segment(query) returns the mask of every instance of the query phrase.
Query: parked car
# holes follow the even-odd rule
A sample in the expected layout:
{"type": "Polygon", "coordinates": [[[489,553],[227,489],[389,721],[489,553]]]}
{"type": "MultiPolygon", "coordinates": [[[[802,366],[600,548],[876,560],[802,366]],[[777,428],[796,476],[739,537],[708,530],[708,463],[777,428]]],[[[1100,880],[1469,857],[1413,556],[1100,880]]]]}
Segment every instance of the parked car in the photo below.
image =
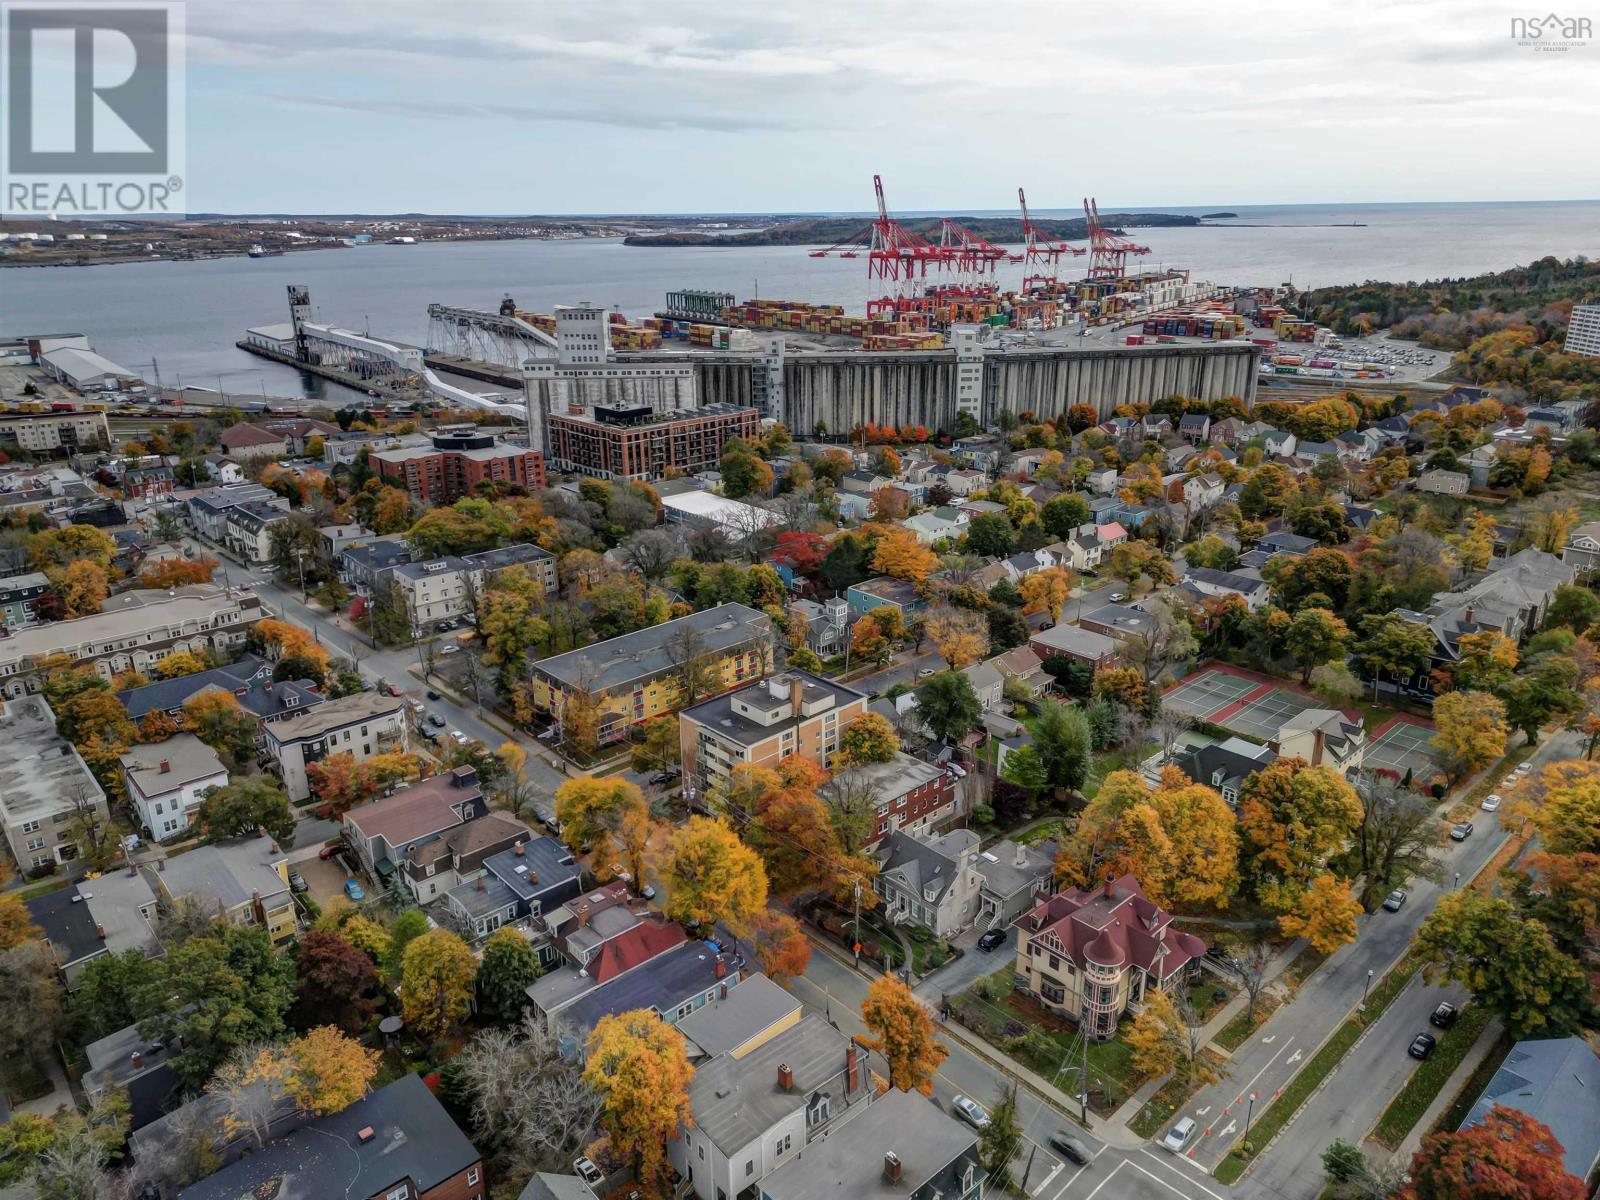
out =
{"type": "Polygon", "coordinates": [[[1487,812],[1494,812],[1498,810],[1502,802],[1501,796],[1497,794],[1491,794],[1484,799],[1480,806],[1481,810],[1487,812]]]}
{"type": "Polygon", "coordinates": [[[1196,1122],[1194,1118],[1186,1117],[1176,1123],[1161,1140],[1162,1147],[1174,1153],[1178,1153],[1182,1151],[1192,1137],[1196,1128],[1196,1122]]]}
{"type": "Polygon", "coordinates": [[[1383,903],[1384,909],[1391,912],[1399,912],[1408,898],[1407,890],[1398,888],[1391,891],[1383,903]]]}
{"type": "Polygon", "coordinates": [[[294,892],[303,893],[309,891],[309,886],[303,877],[297,872],[289,872],[288,877],[288,881],[291,888],[294,892]]]}
{"type": "Polygon", "coordinates": [[[1455,1005],[1449,1002],[1441,1002],[1430,1015],[1429,1019],[1431,1024],[1438,1028],[1445,1029],[1451,1028],[1456,1022],[1459,1016],[1459,1010],[1455,1005]]]}
{"type": "Polygon", "coordinates": [[[339,841],[335,841],[327,844],[319,850],[319,858],[325,861],[332,858],[340,852],[343,848],[343,843],[339,841]]]}
{"type": "Polygon", "coordinates": [[[458,730],[452,730],[448,736],[459,745],[465,746],[470,744],[472,740],[462,732],[458,730]]]}
{"type": "Polygon", "coordinates": [[[397,698],[403,694],[398,686],[392,683],[384,682],[379,689],[382,694],[397,698]]]}
{"type": "Polygon", "coordinates": [[[671,781],[673,776],[665,771],[658,771],[649,776],[647,781],[650,785],[657,786],[663,785],[671,781]]]}
{"type": "Polygon", "coordinates": [[[1063,1129],[1048,1138],[1049,1145],[1075,1164],[1086,1165],[1092,1160],[1092,1154],[1083,1144],[1063,1129]]]}
{"type": "Polygon", "coordinates": [[[988,930],[980,936],[977,943],[978,949],[984,952],[990,952],[1004,944],[1007,936],[1005,930],[997,928],[988,930]]]}
{"type": "Polygon", "coordinates": [[[924,679],[931,678],[936,672],[931,668],[923,668],[918,670],[917,675],[917,679],[924,679]]]}
{"type": "Polygon", "coordinates": [[[1436,1046],[1436,1038],[1432,1035],[1425,1032],[1417,1034],[1408,1047],[1408,1055],[1420,1061],[1426,1059],[1436,1046]]]}
{"type": "Polygon", "coordinates": [[[1112,603],[1121,603],[1127,599],[1126,594],[1119,591],[1115,591],[1109,594],[1108,600],[1112,603]]]}
{"type": "Polygon", "coordinates": [[[451,655],[459,652],[461,648],[459,644],[452,643],[442,646],[438,652],[441,655],[451,655]]]}
{"type": "Polygon", "coordinates": [[[427,724],[434,729],[441,729],[446,727],[447,723],[443,717],[438,714],[430,714],[427,719],[427,724]]]}
{"type": "Polygon", "coordinates": [[[349,878],[344,885],[344,891],[348,898],[354,901],[360,901],[364,899],[364,890],[358,881],[353,878],[349,878]]]}
{"type": "Polygon", "coordinates": [[[958,1094],[952,1099],[952,1108],[958,1117],[977,1130],[982,1131],[991,1123],[985,1108],[972,1099],[958,1094]]]}
{"type": "Polygon", "coordinates": [[[442,699],[441,693],[433,689],[429,689],[426,693],[427,699],[431,701],[438,701],[442,699]]]}
{"type": "Polygon", "coordinates": [[[1463,842],[1472,834],[1474,827],[1472,822],[1464,821],[1452,827],[1449,835],[1452,841],[1463,842]]]}

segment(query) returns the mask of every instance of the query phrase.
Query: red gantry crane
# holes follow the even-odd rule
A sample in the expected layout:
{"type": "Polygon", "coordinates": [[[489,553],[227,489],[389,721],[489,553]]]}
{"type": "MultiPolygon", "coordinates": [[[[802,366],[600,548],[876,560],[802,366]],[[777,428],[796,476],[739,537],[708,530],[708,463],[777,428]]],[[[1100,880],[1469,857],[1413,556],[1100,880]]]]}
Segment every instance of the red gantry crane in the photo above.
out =
{"type": "Polygon", "coordinates": [[[952,272],[954,287],[940,287],[941,294],[971,296],[997,292],[996,267],[1000,261],[1021,262],[1023,257],[991,243],[951,218],[942,218],[939,247],[945,261],[945,269],[952,272]]]}
{"type": "Polygon", "coordinates": [[[1117,280],[1126,276],[1126,260],[1128,255],[1142,256],[1151,252],[1149,247],[1137,244],[1127,238],[1108,232],[1101,223],[1096,202],[1093,198],[1085,198],[1083,202],[1090,243],[1091,258],[1087,276],[1089,280],[1117,280]]]}
{"type": "Polygon", "coordinates": [[[1024,188],[1018,187],[1018,198],[1021,211],[1024,251],[1020,257],[1024,264],[1023,291],[1052,290],[1058,282],[1060,261],[1064,255],[1082,256],[1087,252],[1086,248],[1073,246],[1064,241],[1053,241],[1045,237],[1032,223],[1026,202],[1024,188]]]}
{"type": "Polygon", "coordinates": [[[869,296],[877,281],[883,284],[882,294],[876,299],[868,298],[867,316],[891,315],[906,309],[919,281],[926,278],[930,268],[937,273],[945,267],[947,260],[945,251],[902,225],[888,214],[880,176],[874,175],[874,183],[878,215],[872,224],[851,237],[828,248],[810,251],[810,257],[857,258],[864,249],[868,259],[869,296]]]}

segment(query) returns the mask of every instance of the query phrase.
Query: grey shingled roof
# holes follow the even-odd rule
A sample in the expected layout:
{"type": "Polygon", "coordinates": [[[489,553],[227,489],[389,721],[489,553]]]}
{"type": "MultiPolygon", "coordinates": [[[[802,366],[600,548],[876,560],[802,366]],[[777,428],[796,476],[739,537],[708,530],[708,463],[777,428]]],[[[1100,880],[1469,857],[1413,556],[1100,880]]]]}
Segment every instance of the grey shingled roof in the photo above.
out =
{"type": "Polygon", "coordinates": [[[728,603],[567,653],[540,660],[533,665],[538,672],[566,687],[582,685],[597,691],[613,689],[630,682],[659,676],[674,668],[669,646],[687,628],[698,634],[708,655],[723,654],[748,643],[771,640],[771,618],[743,604],[728,603]]]}
{"type": "Polygon", "coordinates": [[[678,1028],[691,1043],[708,1056],[724,1055],[801,1008],[800,1002],[764,974],[757,973],[744,980],[725,997],[713,1000],[679,1021],[678,1028]]]}
{"type": "Polygon", "coordinates": [[[1521,1111],[1546,1125],[1563,1148],[1562,1160],[1568,1173],[1584,1179],[1600,1156],[1600,1060],[1581,1038],[1575,1037],[1518,1041],[1491,1080],[1462,1125],[1463,1129],[1480,1124],[1495,1104],[1521,1111]]]}

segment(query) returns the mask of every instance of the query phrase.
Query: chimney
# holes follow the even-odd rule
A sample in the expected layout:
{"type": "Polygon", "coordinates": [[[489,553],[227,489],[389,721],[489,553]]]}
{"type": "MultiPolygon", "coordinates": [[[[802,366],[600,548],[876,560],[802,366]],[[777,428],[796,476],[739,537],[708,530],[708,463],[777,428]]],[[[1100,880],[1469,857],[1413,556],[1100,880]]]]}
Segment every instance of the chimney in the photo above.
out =
{"type": "Polygon", "coordinates": [[[719,999],[725,1000],[728,995],[728,987],[725,981],[719,987],[719,999]]]}
{"type": "Polygon", "coordinates": [[[1465,622],[1470,624],[1474,622],[1475,611],[1473,607],[1469,607],[1465,610],[1464,617],[1465,622]]]}
{"type": "Polygon", "coordinates": [[[902,1166],[901,1161],[896,1153],[891,1150],[884,1153],[883,1168],[883,1177],[887,1183],[897,1183],[901,1180],[902,1166]]]}
{"type": "Polygon", "coordinates": [[[141,1051],[136,1050],[131,1053],[131,1069],[137,1071],[142,1069],[143,1056],[141,1051]]]}
{"type": "Polygon", "coordinates": [[[525,854],[524,846],[522,842],[517,842],[514,846],[514,854],[518,857],[523,857],[525,854]]]}
{"type": "Polygon", "coordinates": [[[781,1090],[787,1092],[793,1089],[793,1073],[789,1065],[781,1062],[778,1067],[778,1085],[781,1090]]]}
{"type": "Polygon", "coordinates": [[[97,922],[95,928],[96,928],[97,936],[103,941],[106,937],[106,932],[103,924],[97,922]]]}
{"type": "Polygon", "coordinates": [[[589,910],[587,904],[577,910],[576,914],[577,922],[580,928],[587,926],[589,919],[589,910]]]}
{"type": "Polygon", "coordinates": [[[1326,735],[1324,730],[1320,728],[1314,731],[1314,741],[1311,766],[1319,765],[1323,762],[1326,735]]]}
{"type": "Polygon", "coordinates": [[[165,871],[166,861],[165,856],[158,861],[158,871],[163,872],[165,871]]]}
{"type": "Polygon", "coordinates": [[[375,1136],[375,1131],[373,1127],[369,1125],[361,1128],[356,1134],[358,1141],[363,1143],[370,1142],[375,1136]]]}
{"type": "Polygon", "coordinates": [[[164,758],[159,762],[158,773],[163,774],[170,773],[170,761],[164,758]]]}
{"type": "Polygon", "coordinates": [[[1023,843],[1017,842],[1014,859],[1014,867],[1021,868],[1026,865],[1027,848],[1023,843]]]}
{"type": "Polygon", "coordinates": [[[804,681],[797,675],[792,675],[790,681],[790,693],[792,716],[797,719],[801,716],[804,690],[804,681]]]}
{"type": "Polygon", "coordinates": [[[1115,893],[1114,888],[1115,881],[1114,876],[1108,873],[1105,880],[1104,887],[1104,895],[1108,898],[1114,898],[1115,893]]]}
{"type": "Polygon", "coordinates": [[[726,973],[726,963],[723,957],[719,954],[716,959],[715,972],[716,978],[720,979],[724,977],[726,973]]]}
{"type": "Polygon", "coordinates": [[[482,891],[486,890],[485,885],[485,880],[483,875],[478,875],[475,881],[477,891],[482,891]]]}
{"type": "Polygon", "coordinates": [[[859,1085],[859,1050],[856,1042],[852,1041],[848,1044],[846,1059],[847,1095],[854,1093],[859,1085]]]}

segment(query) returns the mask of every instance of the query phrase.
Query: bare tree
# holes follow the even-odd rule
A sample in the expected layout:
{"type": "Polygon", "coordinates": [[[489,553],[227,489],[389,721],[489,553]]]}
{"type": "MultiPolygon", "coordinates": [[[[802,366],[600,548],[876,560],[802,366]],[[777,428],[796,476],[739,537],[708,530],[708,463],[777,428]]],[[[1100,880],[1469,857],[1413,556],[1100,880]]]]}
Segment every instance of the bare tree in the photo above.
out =
{"type": "Polygon", "coordinates": [[[1435,879],[1441,871],[1435,853],[1440,844],[1440,829],[1430,801],[1397,782],[1373,772],[1365,772],[1354,783],[1364,813],[1355,839],[1361,858],[1364,883],[1361,899],[1365,909],[1371,911],[1383,893],[1412,875],[1435,879]]]}
{"type": "Polygon", "coordinates": [[[732,559],[738,552],[729,536],[721,527],[712,526],[693,530],[689,538],[689,547],[691,555],[697,562],[720,562],[732,559]]]}
{"type": "Polygon", "coordinates": [[[836,773],[829,782],[818,792],[827,807],[846,853],[859,853],[871,838],[876,826],[876,792],[872,783],[858,770],[847,769],[836,773]]]}
{"type": "Polygon", "coordinates": [[[481,617],[485,596],[491,585],[482,570],[463,569],[458,574],[461,581],[463,606],[475,632],[482,636],[481,617]]]}
{"type": "Polygon", "coordinates": [[[782,528],[787,531],[809,531],[817,524],[818,512],[812,488],[808,486],[790,492],[782,493],[770,502],[770,507],[782,520],[782,528]]]}
{"type": "Polygon", "coordinates": [[[1181,736],[1192,727],[1193,721],[1189,715],[1164,704],[1150,721],[1149,734],[1159,747],[1162,765],[1170,761],[1181,736]]]}
{"type": "Polygon", "coordinates": [[[207,1094],[215,1098],[223,1108],[222,1127],[226,1137],[247,1136],[259,1151],[271,1138],[274,1125],[294,1110],[294,1102],[288,1095],[280,1047],[270,1042],[250,1042],[235,1047],[205,1086],[207,1094]]]}
{"type": "Polygon", "coordinates": [[[475,705],[481,715],[483,704],[483,698],[486,691],[492,698],[496,673],[483,663],[480,655],[474,651],[463,655],[462,678],[473,694],[475,705]]]}
{"type": "Polygon", "coordinates": [[[671,665],[684,705],[694,704],[710,692],[713,686],[712,659],[704,636],[690,624],[683,622],[666,642],[664,651],[671,665]]]}
{"type": "Polygon", "coordinates": [[[719,518],[729,539],[737,548],[740,555],[752,563],[761,561],[770,555],[776,544],[777,535],[782,527],[782,517],[770,508],[745,502],[739,508],[733,509],[719,518]]]}
{"type": "Polygon", "coordinates": [[[1275,957],[1273,947],[1267,936],[1272,927],[1269,923],[1253,927],[1247,938],[1237,939],[1228,944],[1229,957],[1222,962],[1225,971],[1239,982],[1247,997],[1247,1020],[1253,1024],[1259,998],[1266,983],[1266,972],[1275,957]]]}
{"type": "Polygon", "coordinates": [[[665,528],[641,530],[627,538],[619,548],[628,564],[649,582],[656,583],[665,578],[672,564],[687,555],[687,549],[682,539],[673,532],[665,528]]]}
{"type": "Polygon", "coordinates": [[[185,1187],[214,1173],[221,1165],[225,1139],[220,1135],[215,1112],[202,1101],[179,1106],[141,1136],[141,1154],[129,1173],[129,1195],[138,1196],[152,1189],[161,1196],[174,1196],[185,1187]]]}
{"type": "Polygon", "coordinates": [[[480,1144],[487,1143],[502,1159],[502,1171],[520,1179],[541,1170],[566,1166],[592,1135],[599,1110],[599,1096],[582,1080],[581,1066],[562,1057],[557,1039],[536,1017],[529,1015],[514,1029],[493,1029],[480,1032],[454,1062],[471,1110],[480,1144]]]}

